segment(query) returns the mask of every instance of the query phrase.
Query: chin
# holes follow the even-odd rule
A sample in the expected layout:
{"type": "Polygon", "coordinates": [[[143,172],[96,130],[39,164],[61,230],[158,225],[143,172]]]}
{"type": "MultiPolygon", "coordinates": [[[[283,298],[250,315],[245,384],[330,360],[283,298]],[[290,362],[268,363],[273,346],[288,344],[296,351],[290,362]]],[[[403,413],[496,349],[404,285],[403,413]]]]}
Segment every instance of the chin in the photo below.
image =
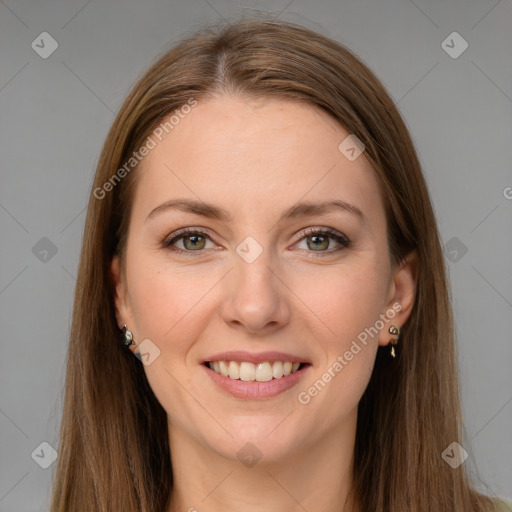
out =
{"type": "Polygon", "coordinates": [[[237,428],[225,426],[234,437],[225,436],[221,439],[207,440],[212,450],[227,459],[241,462],[249,468],[256,464],[260,467],[267,465],[272,465],[286,460],[296,453],[297,447],[303,444],[300,434],[292,435],[289,430],[280,432],[279,424],[286,415],[283,415],[275,421],[262,421],[259,425],[254,420],[245,422],[237,421],[237,428]]]}

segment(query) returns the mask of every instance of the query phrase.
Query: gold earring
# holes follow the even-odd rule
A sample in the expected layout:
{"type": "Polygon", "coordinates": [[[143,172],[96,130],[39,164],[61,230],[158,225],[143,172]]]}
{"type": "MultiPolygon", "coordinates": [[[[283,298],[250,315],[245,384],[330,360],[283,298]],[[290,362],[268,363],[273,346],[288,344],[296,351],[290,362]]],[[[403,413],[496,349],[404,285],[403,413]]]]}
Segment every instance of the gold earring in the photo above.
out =
{"type": "Polygon", "coordinates": [[[394,350],[394,345],[398,344],[398,341],[400,333],[400,329],[393,325],[389,328],[389,333],[393,335],[393,337],[390,341],[391,345],[390,355],[394,358],[396,357],[395,348],[394,350]]]}

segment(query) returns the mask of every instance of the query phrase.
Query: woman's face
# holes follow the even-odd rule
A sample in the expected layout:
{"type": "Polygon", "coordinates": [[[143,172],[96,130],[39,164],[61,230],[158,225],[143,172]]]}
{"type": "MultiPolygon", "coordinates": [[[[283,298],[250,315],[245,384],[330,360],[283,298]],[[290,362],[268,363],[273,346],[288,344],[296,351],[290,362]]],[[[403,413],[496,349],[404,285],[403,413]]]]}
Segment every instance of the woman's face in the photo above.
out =
{"type": "Polygon", "coordinates": [[[167,413],[171,430],[214,452],[233,459],[248,441],[256,447],[244,447],[267,460],[280,460],[300,448],[306,450],[330,436],[354,435],[357,406],[370,378],[378,345],[388,345],[390,325],[403,326],[412,306],[414,286],[411,264],[392,269],[388,253],[385,211],[374,172],[364,155],[350,150],[349,134],[325,113],[309,105],[277,99],[258,100],[223,96],[199,102],[148,152],[138,171],[126,249],[126,273],[120,273],[117,257],[111,266],[116,286],[116,308],[119,325],[126,323],[140,347],[149,384],[167,413]],[[317,205],[337,201],[338,207],[321,208],[317,205]],[[181,208],[164,204],[179,200],[181,208]],[[184,227],[200,233],[182,234],[184,227]],[[329,233],[311,234],[311,229],[329,233]]]}

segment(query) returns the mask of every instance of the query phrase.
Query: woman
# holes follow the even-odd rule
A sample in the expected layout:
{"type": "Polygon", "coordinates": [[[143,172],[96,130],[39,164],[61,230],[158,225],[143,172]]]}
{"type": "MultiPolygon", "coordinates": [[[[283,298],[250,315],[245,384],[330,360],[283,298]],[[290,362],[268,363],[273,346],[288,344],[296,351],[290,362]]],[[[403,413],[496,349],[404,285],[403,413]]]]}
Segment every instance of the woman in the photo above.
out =
{"type": "Polygon", "coordinates": [[[198,32],[162,56],[137,83],[125,101],[109,133],[100,158],[88,209],[74,308],[59,459],[51,510],[140,511],[294,510],[363,512],[494,511],[498,504],[473,490],[466,475],[451,312],[444,264],[433,209],[411,138],[392,100],[372,72],[342,45],[299,26],[275,21],[253,20],[198,32]]]}

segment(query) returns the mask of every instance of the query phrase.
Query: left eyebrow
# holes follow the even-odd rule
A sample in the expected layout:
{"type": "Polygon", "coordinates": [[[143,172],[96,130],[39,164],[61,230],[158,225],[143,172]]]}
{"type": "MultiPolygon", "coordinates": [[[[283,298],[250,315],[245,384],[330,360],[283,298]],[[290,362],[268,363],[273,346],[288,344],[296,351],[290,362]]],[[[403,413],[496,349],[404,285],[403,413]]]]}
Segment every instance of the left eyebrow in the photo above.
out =
{"type": "MultiPolygon", "coordinates": [[[[358,217],[364,223],[368,222],[365,215],[357,206],[347,203],[341,200],[335,200],[316,203],[310,202],[302,202],[292,206],[283,212],[278,222],[283,222],[284,220],[297,219],[319,215],[336,211],[342,211],[350,213],[358,217]]],[[[228,222],[232,220],[231,214],[226,210],[215,205],[199,201],[188,199],[173,199],[165,202],[153,209],[148,215],[145,222],[157,214],[174,209],[202,216],[208,218],[213,218],[224,222],[228,222]]]]}
{"type": "Polygon", "coordinates": [[[285,211],[279,220],[279,222],[290,219],[296,219],[329,213],[333,211],[342,211],[350,213],[358,217],[363,223],[368,222],[363,212],[356,206],[341,200],[335,200],[333,201],[329,201],[317,203],[307,202],[298,203],[285,211]]]}

